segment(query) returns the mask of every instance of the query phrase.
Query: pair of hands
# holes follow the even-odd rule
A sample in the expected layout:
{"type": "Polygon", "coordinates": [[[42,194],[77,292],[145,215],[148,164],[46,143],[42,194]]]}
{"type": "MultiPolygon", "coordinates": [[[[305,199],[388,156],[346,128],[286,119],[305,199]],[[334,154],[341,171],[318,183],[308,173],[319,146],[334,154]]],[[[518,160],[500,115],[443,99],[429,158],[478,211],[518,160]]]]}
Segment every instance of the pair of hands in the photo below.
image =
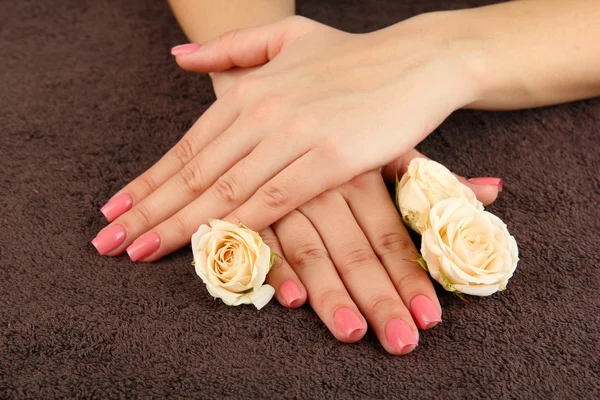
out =
{"type": "MultiPolygon", "coordinates": [[[[274,251],[285,256],[283,263],[269,274],[269,281],[276,289],[276,298],[286,307],[298,307],[307,300],[338,340],[354,343],[365,334],[368,321],[386,350],[394,354],[406,354],[418,344],[418,328],[428,329],[441,320],[441,309],[429,278],[419,266],[407,260],[415,259],[417,253],[377,170],[368,172],[391,160],[393,155],[404,154],[385,169],[393,176],[419,154],[409,148],[437,126],[457,105],[444,95],[444,87],[432,87],[426,72],[441,72],[436,60],[421,55],[422,60],[392,66],[400,70],[385,79],[378,76],[367,84],[356,78],[387,67],[385,63],[366,68],[352,54],[367,62],[380,61],[372,47],[386,40],[347,34],[296,16],[272,25],[232,33],[202,47],[188,45],[175,51],[179,65],[188,70],[200,72],[223,71],[212,74],[218,99],[173,149],[151,168],[119,192],[102,210],[111,223],[92,241],[101,254],[118,255],[126,249],[132,260],[153,261],[187,244],[198,226],[211,218],[221,218],[257,229],[274,251]],[[396,89],[407,97],[393,113],[388,112],[396,89]],[[340,79],[339,71],[345,71],[352,79],[340,79]]],[[[469,184],[485,204],[497,196],[498,186],[469,184]]]]}

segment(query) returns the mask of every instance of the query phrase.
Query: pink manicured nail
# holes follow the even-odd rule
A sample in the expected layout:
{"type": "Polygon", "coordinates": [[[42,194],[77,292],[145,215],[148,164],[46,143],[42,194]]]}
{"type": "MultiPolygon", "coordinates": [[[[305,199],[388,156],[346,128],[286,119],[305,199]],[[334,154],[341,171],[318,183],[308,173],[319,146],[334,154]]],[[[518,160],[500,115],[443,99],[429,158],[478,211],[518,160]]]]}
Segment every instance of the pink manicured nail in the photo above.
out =
{"type": "Polygon", "coordinates": [[[125,229],[120,225],[114,225],[109,227],[108,227],[99,234],[92,241],[92,243],[99,253],[103,255],[115,249],[122,244],[125,239],[126,235],[125,229]]]}
{"type": "Polygon", "coordinates": [[[410,307],[411,312],[414,319],[420,329],[427,329],[442,321],[440,313],[430,298],[424,295],[417,295],[411,300],[410,307]]]}
{"type": "Polygon", "coordinates": [[[405,353],[410,346],[417,346],[418,341],[408,324],[404,321],[399,319],[392,319],[387,323],[385,331],[387,339],[397,352],[401,354],[405,353]]]}
{"type": "Polygon", "coordinates": [[[502,179],[494,177],[478,177],[474,178],[468,179],[469,182],[480,185],[495,185],[498,187],[498,191],[501,192],[502,190],[503,183],[502,179]]]}
{"type": "Polygon", "coordinates": [[[172,48],[170,53],[174,56],[183,55],[188,54],[196,50],[202,46],[199,44],[192,43],[188,43],[188,44],[179,45],[172,48]]]}
{"type": "Polygon", "coordinates": [[[132,198],[129,194],[124,193],[114,197],[105,205],[101,209],[101,211],[109,222],[111,222],[130,209],[131,209],[133,203],[132,198]]]}
{"type": "Polygon", "coordinates": [[[134,241],[126,250],[130,258],[133,262],[147,258],[149,256],[159,249],[161,240],[157,233],[152,232],[141,237],[134,241]]]}
{"type": "Polygon", "coordinates": [[[340,330],[344,332],[345,336],[349,338],[356,332],[366,330],[366,327],[361,320],[357,314],[352,310],[346,307],[342,307],[337,310],[334,314],[334,323],[340,330]]]}
{"type": "Polygon", "coordinates": [[[291,280],[286,280],[279,286],[279,290],[281,295],[289,307],[295,307],[302,298],[302,293],[299,288],[295,282],[291,280]]]}

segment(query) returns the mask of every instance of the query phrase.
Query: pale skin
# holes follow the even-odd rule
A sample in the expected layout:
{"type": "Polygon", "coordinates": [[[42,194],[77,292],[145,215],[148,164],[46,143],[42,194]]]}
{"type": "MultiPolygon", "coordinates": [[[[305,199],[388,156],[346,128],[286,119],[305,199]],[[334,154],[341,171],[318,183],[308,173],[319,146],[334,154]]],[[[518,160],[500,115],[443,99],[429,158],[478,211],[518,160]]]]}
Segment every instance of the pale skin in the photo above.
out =
{"type": "MultiPolygon", "coordinates": [[[[458,108],[511,109],[559,103],[600,95],[600,53],[595,50],[595,38],[600,37],[600,9],[596,0],[572,2],[564,1],[519,1],[475,9],[426,14],[370,34],[351,35],[299,17],[284,18],[294,7],[290,1],[251,2],[271,11],[251,13],[242,0],[221,19],[228,22],[219,28],[218,18],[208,18],[203,9],[206,1],[172,1],[173,9],[189,39],[204,46],[176,56],[178,64],[189,71],[211,72],[218,100],[158,163],[118,193],[130,195],[134,206],[111,223],[126,232],[123,240],[108,255],[120,254],[137,239],[152,234],[160,238],[159,247],[142,261],[153,261],[189,243],[192,233],[209,218],[223,218],[262,231],[272,223],[282,248],[268,229],[262,232],[287,259],[269,279],[276,289],[285,281],[294,281],[302,296],[293,304],[287,304],[280,290],[276,297],[286,306],[299,306],[307,299],[334,335],[342,341],[355,341],[364,335],[367,320],[388,352],[401,355],[414,349],[414,344],[400,346],[389,338],[390,321],[403,320],[417,339],[421,324],[410,303],[419,293],[427,297],[442,314],[427,275],[411,263],[398,267],[415,252],[389,198],[356,195],[357,188],[381,194],[382,180],[371,171],[397,160],[386,172],[399,171],[411,157],[420,156],[410,149],[458,108]],[[340,329],[333,315],[341,308],[351,309],[363,325],[351,330],[340,329]],[[258,26],[219,36],[224,30],[268,23],[258,26]],[[336,220],[343,235],[330,230],[336,220]],[[368,224],[379,219],[385,228],[368,224]],[[205,17],[215,23],[195,23],[205,17]],[[378,210],[366,218],[363,210],[378,210]],[[394,238],[382,247],[381,238],[394,238]],[[381,248],[394,250],[381,255],[381,248]]],[[[498,195],[495,185],[472,185],[481,200],[487,203],[498,195]]]]}

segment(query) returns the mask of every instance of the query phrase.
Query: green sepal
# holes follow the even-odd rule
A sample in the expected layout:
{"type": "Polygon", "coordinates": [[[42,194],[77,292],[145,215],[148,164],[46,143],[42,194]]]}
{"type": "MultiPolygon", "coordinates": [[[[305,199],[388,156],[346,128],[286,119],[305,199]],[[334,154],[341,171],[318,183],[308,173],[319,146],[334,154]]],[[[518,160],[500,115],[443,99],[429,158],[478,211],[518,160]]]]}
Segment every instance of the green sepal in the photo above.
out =
{"type": "Polygon", "coordinates": [[[270,266],[272,269],[275,259],[277,258],[283,261],[283,259],[279,254],[272,252],[271,251],[270,258],[270,266]]]}
{"type": "Polygon", "coordinates": [[[191,265],[195,266],[195,262],[194,259],[191,263],[191,265]]]}
{"type": "Polygon", "coordinates": [[[457,291],[448,280],[445,276],[440,274],[440,278],[441,282],[440,282],[446,291],[456,293],[457,291]]]}
{"type": "Polygon", "coordinates": [[[464,294],[457,291],[456,290],[453,294],[457,296],[461,301],[467,304],[471,304],[470,303],[465,297],[464,294]]]}
{"type": "Polygon", "coordinates": [[[406,216],[401,215],[401,218],[403,222],[407,227],[412,229],[409,221],[406,216]]]}
{"type": "Polygon", "coordinates": [[[251,230],[241,222],[239,223],[239,227],[247,230],[251,230]]]}
{"type": "Polygon", "coordinates": [[[415,263],[416,263],[422,267],[426,272],[429,272],[426,261],[425,261],[423,257],[421,255],[421,257],[415,260],[410,260],[415,263]]]}

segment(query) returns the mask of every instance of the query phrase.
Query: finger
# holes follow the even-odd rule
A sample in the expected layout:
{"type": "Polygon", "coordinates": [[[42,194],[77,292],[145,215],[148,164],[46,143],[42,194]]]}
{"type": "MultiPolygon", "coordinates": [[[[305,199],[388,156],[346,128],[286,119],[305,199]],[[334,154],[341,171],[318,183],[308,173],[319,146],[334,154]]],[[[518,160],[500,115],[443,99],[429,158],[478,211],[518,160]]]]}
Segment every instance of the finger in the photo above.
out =
{"type": "Polygon", "coordinates": [[[367,327],[366,322],[347,292],[334,267],[321,239],[310,221],[300,213],[294,210],[279,221],[273,226],[275,233],[281,239],[281,244],[286,258],[304,285],[308,293],[308,301],[313,309],[337,339],[347,343],[359,341],[366,333],[367,327]]]}
{"type": "Polygon", "coordinates": [[[296,274],[285,258],[280,243],[273,230],[269,227],[260,232],[262,239],[270,248],[272,253],[276,254],[273,264],[267,276],[266,282],[275,288],[275,295],[281,305],[290,308],[297,308],[301,306],[305,303],[307,297],[306,290],[296,274]]]}
{"type": "Polygon", "coordinates": [[[169,150],[158,162],[114,195],[111,199],[101,210],[110,223],[154,191],[179,171],[216,137],[229,128],[236,119],[239,113],[236,107],[222,100],[217,100],[196,122],[174,147],[169,150]]]}
{"type": "Polygon", "coordinates": [[[172,51],[179,66],[186,70],[198,72],[215,72],[227,70],[233,67],[250,67],[265,64],[276,56],[289,41],[302,35],[310,28],[319,25],[298,15],[280,20],[274,23],[227,32],[216,39],[201,46],[184,45],[175,47],[172,51]]]}
{"type": "MultiPolygon", "coordinates": [[[[113,225],[118,225],[122,227],[126,237],[121,244],[105,255],[119,255],[126,249],[133,261],[137,261],[147,256],[148,246],[139,247],[142,242],[132,244],[137,237],[171,217],[203,194],[223,174],[239,160],[248,154],[260,139],[260,135],[252,135],[240,134],[241,125],[236,122],[223,134],[214,140],[195,157],[186,164],[179,172],[133,207],[100,232],[99,236],[113,225]],[[230,145],[235,142],[235,146],[230,145]]],[[[187,244],[191,235],[202,223],[206,223],[207,219],[199,220],[195,219],[189,229],[188,236],[171,237],[177,241],[172,243],[162,243],[169,246],[173,250],[187,244]]],[[[218,218],[223,215],[209,215],[205,218],[218,218]]],[[[224,214],[230,210],[223,210],[224,214]]]]}
{"type": "MultiPolygon", "coordinates": [[[[502,190],[502,180],[498,178],[473,178],[469,179],[455,174],[459,181],[469,187],[475,194],[478,199],[486,206],[494,202],[499,194],[502,190]]],[[[429,159],[417,150],[412,149],[399,158],[384,167],[381,172],[387,183],[394,183],[397,176],[399,180],[407,170],[410,163],[415,157],[429,159]]]]}
{"type": "Polygon", "coordinates": [[[328,191],[303,206],[299,209],[312,223],[321,237],[347,290],[386,350],[393,354],[405,354],[416,348],[418,341],[418,331],[409,312],[355,219],[342,195],[336,191],[328,191]]]}
{"type": "Polygon", "coordinates": [[[342,167],[341,163],[325,155],[323,151],[310,150],[283,170],[273,178],[263,185],[241,206],[225,218],[229,222],[237,223],[241,222],[253,229],[260,230],[276,221],[287,213],[327,190],[337,187],[353,177],[350,171],[342,167]],[[328,171],[328,174],[318,173],[315,171],[328,171]]]}
{"type": "MultiPolygon", "coordinates": [[[[222,168],[215,167],[222,161],[199,165],[192,163],[184,168],[179,176],[173,177],[175,184],[167,183],[160,194],[169,201],[162,201],[158,194],[152,197],[154,206],[137,219],[128,220],[129,216],[125,215],[114,223],[122,226],[125,232],[135,232],[131,237],[146,229],[154,222],[152,214],[165,215],[165,211],[160,208],[171,209],[163,204],[181,204],[183,200],[173,200],[173,193],[182,194],[177,188],[190,187],[189,193],[198,195],[215,179],[214,184],[204,193],[186,205],[169,218],[152,228],[152,234],[141,236],[126,249],[133,261],[153,261],[188,244],[191,236],[201,224],[205,224],[211,218],[220,219],[234,210],[250,197],[269,176],[273,176],[301,151],[301,145],[285,146],[286,140],[284,136],[273,135],[270,139],[262,142],[246,157],[240,161],[226,173],[222,168]],[[151,221],[145,224],[146,228],[140,227],[146,218],[151,221]],[[273,155],[271,148],[282,149],[273,155]],[[153,246],[146,246],[147,241],[152,242],[153,246]],[[219,173],[225,174],[216,179],[219,173]],[[206,173],[206,178],[201,177],[206,173]]],[[[118,254],[126,248],[131,239],[127,239],[108,255],[118,254]]],[[[227,147],[234,149],[240,146],[227,146],[233,140],[223,140],[223,152],[227,153],[227,147]]],[[[216,157],[220,159],[221,150],[217,149],[206,152],[216,157]]],[[[256,135],[245,135],[251,137],[256,135]]]]}
{"type": "Polygon", "coordinates": [[[427,273],[416,263],[412,261],[419,258],[418,253],[407,230],[404,226],[381,177],[377,170],[361,175],[342,187],[341,192],[345,197],[359,226],[366,235],[371,246],[383,264],[395,288],[410,311],[414,320],[420,329],[429,329],[441,322],[441,308],[435,290],[427,273]]]}

